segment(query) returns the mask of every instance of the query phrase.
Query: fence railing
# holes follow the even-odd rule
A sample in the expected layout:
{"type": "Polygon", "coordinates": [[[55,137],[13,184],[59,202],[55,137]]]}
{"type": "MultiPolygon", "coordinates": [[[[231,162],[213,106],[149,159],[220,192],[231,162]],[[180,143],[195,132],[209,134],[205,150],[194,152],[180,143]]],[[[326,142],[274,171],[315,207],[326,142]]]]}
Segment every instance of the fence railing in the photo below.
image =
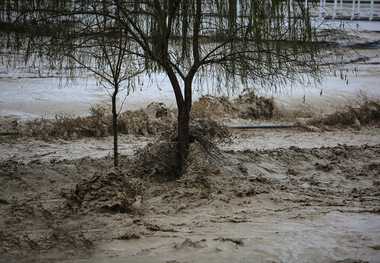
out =
{"type": "MultiPolygon", "coordinates": [[[[380,1],[370,0],[308,0],[304,0],[303,4],[311,10],[311,14],[315,16],[321,17],[326,19],[363,20],[367,20],[371,21],[376,20],[380,20],[380,1]]],[[[294,0],[290,0],[291,3],[294,0]]]]}

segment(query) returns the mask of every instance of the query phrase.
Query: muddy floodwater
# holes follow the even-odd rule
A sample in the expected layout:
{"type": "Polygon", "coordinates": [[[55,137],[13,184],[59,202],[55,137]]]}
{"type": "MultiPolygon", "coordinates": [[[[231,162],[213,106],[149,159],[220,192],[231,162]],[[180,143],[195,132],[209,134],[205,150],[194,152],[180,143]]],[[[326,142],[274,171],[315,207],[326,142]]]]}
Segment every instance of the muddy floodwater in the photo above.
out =
{"type": "MultiPolygon", "coordinates": [[[[64,148],[77,142],[39,142],[45,150],[54,149],[55,154],[1,163],[0,177],[3,190],[0,196],[1,204],[1,251],[5,262],[285,262],[379,262],[380,254],[379,174],[380,146],[377,142],[379,133],[372,133],[373,129],[379,131],[379,126],[369,128],[336,130],[335,138],[332,131],[302,131],[297,128],[285,132],[302,140],[311,135],[335,139],[337,146],[320,146],[305,148],[297,146],[281,146],[283,130],[266,131],[265,137],[259,132],[243,132],[235,134],[239,139],[250,137],[278,140],[279,148],[250,150],[250,145],[239,143],[222,147],[223,160],[208,159],[198,143],[192,146],[190,157],[191,163],[187,173],[179,180],[157,181],[142,173],[152,174],[151,168],[141,171],[141,156],[148,161],[155,146],[150,146],[150,153],[144,150],[145,137],[123,136],[124,147],[144,149],[132,154],[137,160],[127,155],[122,157],[120,170],[111,169],[112,160],[106,154],[103,140],[93,139],[78,142],[78,148],[87,145],[100,157],[77,157],[69,159],[70,153],[59,152],[60,145],[64,148]],[[363,145],[357,140],[352,139],[356,133],[367,134],[367,143],[363,145]],[[143,201],[139,208],[132,207],[135,195],[142,195],[143,201]],[[351,138],[350,145],[342,144],[347,138],[351,138]]],[[[2,140],[4,150],[19,149],[28,145],[38,145],[38,141],[23,138],[12,141],[2,140]]],[[[159,164],[153,169],[160,170],[159,164]]]]}
{"type": "Polygon", "coordinates": [[[194,94],[192,129],[194,139],[181,178],[175,178],[175,111],[173,94],[167,80],[161,76],[148,88],[141,88],[127,97],[120,118],[119,156],[120,168],[112,168],[112,141],[109,115],[104,107],[96,108],[89,114],[90,106],[110,104],[107,94],[90,79],[76,86],[58,87],[58,80],[53,77],[40,78],[22,68],[17,72],[2,67],[0,74],[0,132],[14,132],[0,137],[0,262],[165,262],[169,263],[208,262],[380,262],[380,84],[379,48],[368,48],[379,39],[379,33],[372,31],[370,41],[362,49],[367,61],[353,60],[358,71],[349,73],[349,83],[330,76],[319,85],[304,87],[288,87],[278,93],[260,91],[226,97],[204,96],[200,93],[194,94]],[[254,129],[240,130],[229,128],[236,125],[267,126],[285,125],[289,128],[254,129]]]}
{"type": "MultiPolygon", "coordinates": [[[[96,262],[125,262],[126,257],[135,262],[254,262],[334,262],[339,260],[359,258],[370,262],[378,262],[379,253],[376,241],[379,238],[379,215],[335,212],[323,213],[323,215],[316,215],[309,219],[305,219],[300,211],[293,219],[275,212],[279,218],[269,217],[250,218],[245,223],[226,223],[204,222],[201,233],[193,234],[188,234],[186,239],[175,234],[171,237],[152,237],[139,241],[113,241],[103,247],[101,253],[96,253],[92,260],[96,262]]],[[[195,225],[200,218],[196,218],[189,222],[176,218],[172,220],[195,225]]]]}

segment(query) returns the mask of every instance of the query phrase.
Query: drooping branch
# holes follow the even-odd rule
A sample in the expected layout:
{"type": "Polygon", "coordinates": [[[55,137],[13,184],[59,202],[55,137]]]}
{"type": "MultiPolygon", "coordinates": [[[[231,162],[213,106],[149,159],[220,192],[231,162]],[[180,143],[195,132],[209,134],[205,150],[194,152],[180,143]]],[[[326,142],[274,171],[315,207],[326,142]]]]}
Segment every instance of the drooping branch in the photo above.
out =
{"type": "Polygon", "coordinates": [[[193,65],[194,71],[199,65],[200,58],[199,47],[199,32],[201,23],[202,5],[201,0],[196,0],[196,12],[194,25],[193,30],[193,55],[194,61],[193,65]]]}

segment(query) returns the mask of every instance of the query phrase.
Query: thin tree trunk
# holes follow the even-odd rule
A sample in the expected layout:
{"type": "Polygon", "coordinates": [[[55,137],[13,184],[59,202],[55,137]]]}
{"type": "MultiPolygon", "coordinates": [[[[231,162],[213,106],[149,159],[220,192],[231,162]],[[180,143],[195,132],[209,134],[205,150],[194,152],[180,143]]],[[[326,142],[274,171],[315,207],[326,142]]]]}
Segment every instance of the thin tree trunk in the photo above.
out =
{"type": "Polygon", "coordinates": [[[195,74],[199,66],[200,55],[199,54],[199,33],[201,18],[201,0],[197,0],[196,5],[196,20],[194,24],[193,49],[194,63],[184,81],[184,100],[182,104],[177,102],[178,108],[178,141],[181,175],[183,172],[183,168],[187,157],[189,152],[190,142],[190,129],[189,125],[190,119],[190,115],[192,103],[192,82],[195,74]]]}
{"type": "Polygon", "coordinates": [[[189,125],[190,121],[190,116],[192,101],[192,82],[193,76],[189,76],[191,77],[185,79],[185,101],[178,108],[178,143],[180,163],[181,172],[182,174],[182,169],[187,157],[189,152],[190,140],[190,129],[189,125]]]}
{"type": "Polygon", "coordinates": [[[114,150],[113,148],[114,154],[114,166],[117,167],[118,167],[118,139],[117,120],[117,116],[118,118],[116,107],[116,101],[118,90],[118,85],[116,85],[112,96],[112,120],[113,128],[114,146],[114,150]]]}
{"type": "Polygon", "coordinates": [[[179,160],[180,170],[182,174],[182,169],[185,163],[186,159],[188,155],[189,147],[189,122],[190,118],[189,113],[185,104],[178,108],[178,142],[179,160]]]}
{"type": "MultiPolygon", "coordinates": [[[[169,78],[171,82],[176,99],[177,106],[178,110],[178,118],[177,116],[178,124],[178,158],[179,172],[178,176],[181,176],[183,166],[187,157],[189,148],[189,132],[190,108],[188,105],[187,100],[191,101],[191,92],[186,94],[186,86],[185,89],[185,99],[182,94],[180,85],[176,76],[171,67],[167,64],[163,64],[165,67],[169,78]]],[[[188,87],[191,89],[191,86],[188,87]]]]}

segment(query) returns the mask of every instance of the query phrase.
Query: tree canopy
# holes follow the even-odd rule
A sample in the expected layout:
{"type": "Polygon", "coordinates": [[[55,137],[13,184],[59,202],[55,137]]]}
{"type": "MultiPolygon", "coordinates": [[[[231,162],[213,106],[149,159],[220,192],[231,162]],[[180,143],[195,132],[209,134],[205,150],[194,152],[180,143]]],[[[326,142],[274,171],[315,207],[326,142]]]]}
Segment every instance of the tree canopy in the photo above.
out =
{"type": "Polygon", "coordinates": [[[147,71],[167,71],[166,67],[171,67],[180,82],[198,72],[202,72],[212,76],[214,74],[225,80],[238,78],[243,81],[252,80],[263,85],[277,85],[283,81],[299,81],[302,73],[307,73],[315,77],[319,75],[322,58],[318,57],[319,45],[311,44],[316,41],[316,29],[312,24],[309,10],[296,1],[262,0],[170,0],[132,1],[110,0],[65,0],[61,1],[25,0],[1,0],[1,26],[3,30],[12,27],[12,31],[18,33],[12,42],[2,43],[3,47],[25,48],[29,54],[38,52],[56,61],[70,54],[72,63],[77,58],[92,54],[85,50],[95,47],[94,35],[101,35],[108,38],[111,49],[114,40],[125,34],[131,41],[128,47],[121,47],[128,50],[129,55],[144,61],[144,66],[147,71]]]}
{"type": "MultiPolygon", "coordinates": [[[[335,57],[319,54],[324,47],[317,37],[317,28],[313,23],[309,10],[302,2],[285,0],[97,0],[66,0],[62,1],[26,0],[2,0],[0,15],[2,33],[8,35],[7,41],[1,44],[3,48],[24,49],[26,58],[39,55],[55,62],[60,61],[71,71],[81,58],[92,60],[98,56],[90,52],[97,44],[95,39],[100,37],[109,44],[105,47],[123,53],[135,66],[131,68],[123,67],[126,71],[141,67],[148,73],[165,71],[172,85],[178,108],[178,134],[180,157],[184,159],[189,143],[189,123],[192,101],[193,82],[197,78],[200,82],[210,79],[217,80],[206,85],[214,84],[217,90],[233,89],[236,82],[249,88],[276,88],[287,82],[302,81],[309,78],[318,79],[323,70],[330,69],[339,62],[335,57]],[[125,44],[121,45],[121,38],[125,39],[125,44]]],[[[95,61],[100,67],[105,53],[98,53],[101,59],[95,61]]]]}

